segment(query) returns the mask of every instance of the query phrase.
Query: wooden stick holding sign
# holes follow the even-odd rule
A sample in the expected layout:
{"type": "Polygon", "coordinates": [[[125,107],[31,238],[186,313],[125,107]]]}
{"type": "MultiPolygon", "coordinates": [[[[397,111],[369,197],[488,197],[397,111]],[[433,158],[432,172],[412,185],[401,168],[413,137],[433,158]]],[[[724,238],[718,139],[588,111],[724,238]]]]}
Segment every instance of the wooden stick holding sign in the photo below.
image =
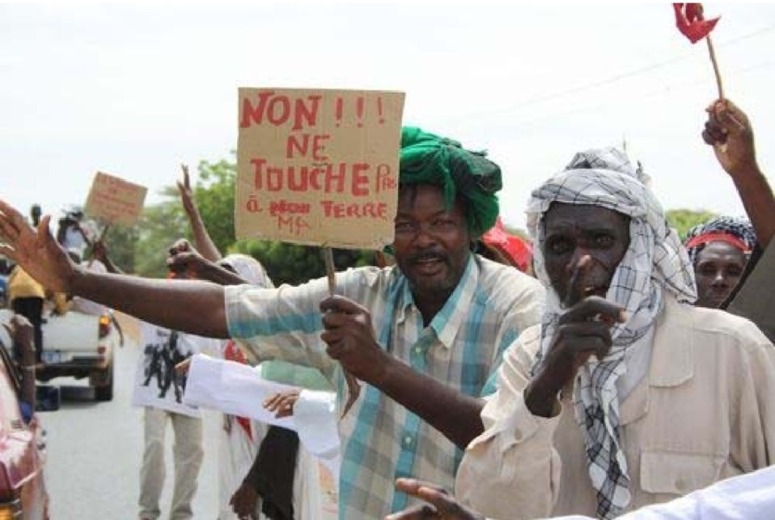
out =
{"type": "MultiPolygon", "coordinates": [[[[345,370],[344,375],[348,390],[348,398],[341,415],[342,419],[346,414],[359,397],[361,388],[357,378],[353,375],[345,370]]],[[[329,295],[334,297],[336,290],[336,286],[335,267],[332,248],[326,246],[322,248],[328,281],[329,295]]]]}
{"type": "Polygon", "coordinates": [[[104,225],[104,226],[97,239],[94,243],[90,243],[89,245],[91,248],[90,258],[86,268],[90,268],[96,258],[94,250],[94,246],[97,244],[104,244],[104,239],[111,225],[110,221],[104,225]]]}
{"type": "MultiPolygon", "coordinates": [[[[404,94],[399,92],[313,89],[239,88],[238,174],[236,184],[235,227],[236,237],[275,240],[323,247],[330,294],[337,288],[331,247],[380,250],[386,245],[392,243],[398,191],[398,163],[404,94]]],[[[344,371],[349,394],[343,417],[359,396],[360,388],[357,379],[344,371]]]]}

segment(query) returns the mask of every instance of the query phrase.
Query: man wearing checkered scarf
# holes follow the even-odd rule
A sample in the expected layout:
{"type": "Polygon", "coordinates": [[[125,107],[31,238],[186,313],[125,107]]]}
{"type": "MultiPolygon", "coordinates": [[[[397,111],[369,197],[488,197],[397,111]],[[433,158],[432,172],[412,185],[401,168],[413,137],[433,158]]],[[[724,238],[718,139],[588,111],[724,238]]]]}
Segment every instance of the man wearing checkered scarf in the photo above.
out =
{"type": "Polygon", "coordinates": [[[512,519],[577,514],[611,518],[643,505],[663,502],[724,478],[770,465],[775,438],[775,411],[770,404],[775,386],[775,349],[752,323],[720,311],[693,307],[696,293],[690,261],[675,232],[666,223],[663,210],[625,155],[613,148],[578,153],[565,170],[534,191],[528,207],[528,226],[535,244],[535,274],[547,288],[547,306],[541,325],[525,331],[507,351],[499,376],[498,390],[481,413],[486,431],[469,445],[457,476],[456,493],[463,503],[493,518],[512,519]]]}

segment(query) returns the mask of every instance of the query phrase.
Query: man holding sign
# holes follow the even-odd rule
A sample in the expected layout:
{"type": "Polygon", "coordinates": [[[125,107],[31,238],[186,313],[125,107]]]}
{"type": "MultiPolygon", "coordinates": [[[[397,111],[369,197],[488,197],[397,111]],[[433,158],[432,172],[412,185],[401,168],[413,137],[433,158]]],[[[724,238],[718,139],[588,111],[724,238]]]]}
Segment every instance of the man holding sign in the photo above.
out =
{"type": "Polygon", "coordinates": [[[368,384],[350,412],[339,422],[344,454],[340,482],[340,518],[379,518],[408,504],[409,496],[392,491],[394,478],[411,475],[451,486],[462,453],[458,450],[482,430],[480,396],[493,391],[492,381],[503,351],[525,328],[538,322],[543,303],[543,291],[538,282],[512,268],[491,262],[471,253],[471,243],[494,224],[499,210],[495,193],[502,187],[499,167],[479,154],[469,152],[455,142],[413,129],[406,129],[402,136],[396,233],[393,247],[398,266],[384,269],[370,268],[353,269],[336,275],[337,296],[330,297],[325,278],[296,287],[261,289],[244,286],[223,287],[201,281],[150,280],[92,273],[72,264],[47,232],[48,218],[44,218],[36,235],[15,209],[0,201],[0,235],[5,243],[0,252],[16,260],[49,287],[91,298],[160,326],[206,336],[239,338],[261,358],[274,357],[320,369],[339,390],[341,404],[346,398],[344,369],[368,384]]]}

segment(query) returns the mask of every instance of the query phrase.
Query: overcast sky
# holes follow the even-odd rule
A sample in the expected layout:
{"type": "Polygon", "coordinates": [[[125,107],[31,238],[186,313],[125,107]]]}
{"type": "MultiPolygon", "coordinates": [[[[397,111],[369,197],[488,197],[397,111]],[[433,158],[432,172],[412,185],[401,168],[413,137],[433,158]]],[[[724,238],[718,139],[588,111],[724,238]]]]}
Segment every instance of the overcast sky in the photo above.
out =
{"type": "MultiPolygon", "coordinates": [[[[66,203],[84,203],[95,171],[106,171],[150,188],[149,202],[159,201],[158,190],[178,178],[178,164],[225,158],[237,145],[237,87],[314,87],[398,90],[406,92],[404,122],[455,138],[471,149],[486,149],[504,170],[502,211],[507,224],[524,227],[524,206],[531,189],[567,163],[576,150],[626,143],[631,157],[641,161],[653,179],[652,185],[666,208],[706,209],[722,213],[743,214],[733,186],[700,138],[705,106],[717,96],[705,42],[693,46],[675,30],[671,4],[489,4],[481,0],[465,2],[360,2],[348,2],[154,3],[96,3],[0,4],[0,156],[4,170],[0,197],[25,210],[35,201],[54,214],[66,203]]],[[[707,15],[723,15],[713,35],[728,96],[749,112],[756,131],[760,163],[772,180],[775,151],[769,144],[775,140],[775,4],[705,4],[707,15]]]]}

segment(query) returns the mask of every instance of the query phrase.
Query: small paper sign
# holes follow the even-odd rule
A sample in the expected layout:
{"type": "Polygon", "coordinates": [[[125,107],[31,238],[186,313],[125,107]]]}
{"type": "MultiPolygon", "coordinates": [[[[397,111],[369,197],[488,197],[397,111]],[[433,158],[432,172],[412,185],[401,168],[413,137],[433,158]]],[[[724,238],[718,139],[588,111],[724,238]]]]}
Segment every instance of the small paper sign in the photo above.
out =
{"type": "Polygon", "coordinates": [[[85,213],[92,217],[99,218],[111,224],[116,223],[126,225],[133,225],[139,217],[143,207],[145,197],[147,192],[147,188],[102,172],[97,172],[87,199],[85,207],[85,213]]]}

